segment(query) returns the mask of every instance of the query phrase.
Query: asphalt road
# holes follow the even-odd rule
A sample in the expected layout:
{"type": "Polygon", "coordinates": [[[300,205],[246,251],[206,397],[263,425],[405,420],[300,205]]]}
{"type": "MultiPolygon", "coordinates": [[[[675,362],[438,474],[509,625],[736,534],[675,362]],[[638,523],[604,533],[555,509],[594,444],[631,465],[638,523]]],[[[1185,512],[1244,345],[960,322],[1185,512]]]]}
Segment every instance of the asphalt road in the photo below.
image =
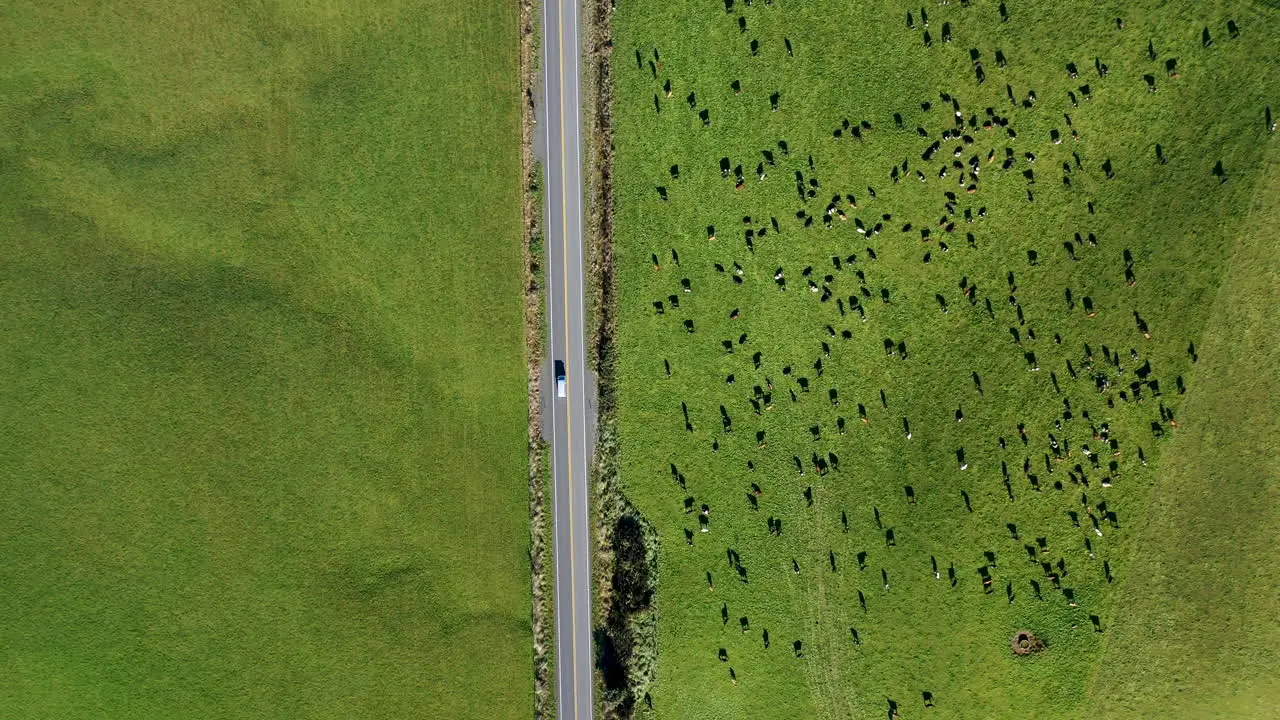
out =
{"type": "Polygon", "coordinates": [[[591,549],[588,509],[590,409],[595,405],[588,399],[595,386],[587,371],[584,308],[583,213],[580,11],[579,0],[543,0],[543,68],[545,96],[539,121],[544,148],[545,225],[548,250],[548,308],[551,372],[545,373],[544,397],[549,397],[550,423],[544,431],[552,446],[555,583],[557,705],[561,719],[588,720],[593,717],[593,670],[590,555],[591,549]],[[557,398],[556,361],[564,363],[567,398],[557,398]]]}

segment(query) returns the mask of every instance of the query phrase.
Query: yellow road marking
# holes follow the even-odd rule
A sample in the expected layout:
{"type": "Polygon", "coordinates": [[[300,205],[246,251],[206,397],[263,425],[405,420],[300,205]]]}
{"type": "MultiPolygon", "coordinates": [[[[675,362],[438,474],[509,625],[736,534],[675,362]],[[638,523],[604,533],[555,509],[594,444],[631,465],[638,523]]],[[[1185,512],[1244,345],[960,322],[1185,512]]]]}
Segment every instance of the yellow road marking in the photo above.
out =
{"type": "Polygon", "coordinates": [[[568,256],[567,169],[566,127],[565,106],[563,25],[562,0],[557,0],[556,8],[559,45],[558,67],[560,79],[562,186],[562,232],[564,284],[565,360],[566,391],[567,455],[567,477],[569,488],[569,528],[571,625],[571,671],[574,686],[572,717],[576,720],[578,705],[577,641],[576,608],[576,557],[574,549],[573,470],[572,435],[572,397],[569,368],[570,333],[568,256]]]}

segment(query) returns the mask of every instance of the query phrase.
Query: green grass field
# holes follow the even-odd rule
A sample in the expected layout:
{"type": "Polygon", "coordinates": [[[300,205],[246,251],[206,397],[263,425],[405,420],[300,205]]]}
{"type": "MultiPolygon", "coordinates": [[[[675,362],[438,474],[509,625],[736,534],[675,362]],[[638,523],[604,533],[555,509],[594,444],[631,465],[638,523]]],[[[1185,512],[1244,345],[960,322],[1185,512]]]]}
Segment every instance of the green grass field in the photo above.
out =
{"type": "Polygon", "coordinates": [[[1280,163],[1273,160],[1256,189],[1256,201],[1237,236],[1208,327],[1202,335],[1202,388],[1187,398],[1186,415],[1193,424],[1164,452],[1160,482],[1147,509],[1150,526],[1141,538],[1132,573],[1146,581],[1126,584],[1117,602],[1127,617],[1107,646],[1093,698],[1099,717],[1271,717],[1280,694],[1280,591],[1280,568],[1273,560],[1280,531],[1280,450],[1275,441],[1280,429],[1280,356],[1274,340],[1280,332],[1280,318],[1274,310],[1280,300],[1280,246],[1275,242],[1280,213],[1280,163]]]}
{"type": "Polygon", "coordinates": [[[517,718],[532,713],[526,381],[522,332],[516,6],[502,3],[392,2],[199,3],[153,0],[139,3],[17,2],[0,9],[7,39],[0,53],[0,549],[0,716],[19,718],[517,718]]]}
{"type": "Polygon", "coordinates": [[[1264,717],[1277,704],[1277,475],[1276,210],[1280,134],[1268,134],[1264,109],[1280,107],[1280,79],[1270,46],[1280,33],[1280,10],[1259,2],[1071,4],[1007,0],[1008,23],[995,0],[928,4],[930,48],[920,7],[896,3],[704,2],[620,2],[616,18],[617,256],[621,289],[619,418],[624,485],[660,538],[658,672],[650,697],[659,717],[710,718],[885,717],[895,706],[903,718],[1264,717]],[[1010,637],[1026,628],[1048,642],[1043,653],[1015,658],[1010,637]],[[849,220],[823,214],[832,198],[849,220]],[[979,85],[972,50],[986,75],[979,85]]]}

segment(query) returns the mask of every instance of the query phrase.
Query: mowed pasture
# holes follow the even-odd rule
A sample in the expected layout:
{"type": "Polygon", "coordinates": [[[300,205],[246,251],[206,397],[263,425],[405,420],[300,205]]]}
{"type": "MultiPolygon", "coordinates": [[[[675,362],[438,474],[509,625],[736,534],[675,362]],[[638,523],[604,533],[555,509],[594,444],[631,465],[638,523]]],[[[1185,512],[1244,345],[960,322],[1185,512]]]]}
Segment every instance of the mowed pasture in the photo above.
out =
{"type": "Polygon", "coordinates": [[[1276,574],[1270,570],[1276,524],[1275,349],[1265,338],[1276,293],[1273,245],[1280,80],[1269,49],[1280,32],[1280,13],[1261,2],[1075,4],[981,0],[925,4],[710,0],[662,2],[619,2],[615,20],[616,247],[621,289],[619,418],[624,486],[659,536],[657,679],[647,690],[654,715],[689,718],[1183,716],[1189,711],[1250,718],[1275,703],[1276,574]],[[1045,642],[1044,650],[1017,657],[1010,641],[1024,629],[1045,642]]]}
{"type": "Polygon", "coordinates": [[[516,6],[508,3],[391,2],[205,3],[159,0],[141,3],[17,2],[0,11],[8,38],[0,58],[0,356],[0,674],[0,715],[26,718],[191,718],[520,717],[532,713],[526,386],[523,331],[516,6]]]}

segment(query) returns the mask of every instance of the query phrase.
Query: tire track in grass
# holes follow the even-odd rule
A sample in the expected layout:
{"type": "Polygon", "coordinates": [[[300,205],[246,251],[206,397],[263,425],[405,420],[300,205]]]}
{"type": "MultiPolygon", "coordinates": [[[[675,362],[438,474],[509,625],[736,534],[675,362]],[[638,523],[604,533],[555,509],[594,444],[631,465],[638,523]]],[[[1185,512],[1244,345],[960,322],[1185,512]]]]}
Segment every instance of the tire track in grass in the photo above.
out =
{"type": "MultiPolygon", "coordinates": [[[[805,677],[811,697],[821,698],[821,706],[828,715],[833,707],[842,711],[837,717],[853,717],[849,697],[844,691],[844,666],[839,656],[838,648],[829,641],[831,633],[815,631],[811,637],[800,638],[804,644],[805,677]]],[[[806,600],[805,629],[833,627],[833,604],[828,602],[827,570],[816,570],[810,591],[803,594],[806,600]]],[[[810,534],[810,550],[819,554],[834,551],[823,522],[809,523],[814,529],[810,534]]],[[[828,510],[825,504],[826,493],[818,487],[812,513],[815,518],[826,518],[828,510]]],[[[837,553],[837,564],[846,555],[837,553]]],[[[832,577],[832,582],[840,582],[839,577],[832,577]]]]}

